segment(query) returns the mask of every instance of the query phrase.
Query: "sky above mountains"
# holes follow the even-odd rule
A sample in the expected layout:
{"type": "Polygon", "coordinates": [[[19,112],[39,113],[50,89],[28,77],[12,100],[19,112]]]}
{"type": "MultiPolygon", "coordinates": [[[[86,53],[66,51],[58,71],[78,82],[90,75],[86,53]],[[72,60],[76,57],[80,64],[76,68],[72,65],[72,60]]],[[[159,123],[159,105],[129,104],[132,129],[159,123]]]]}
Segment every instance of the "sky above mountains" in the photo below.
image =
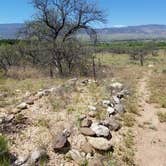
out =
{"type": "MultiPolygon", "coordinates": [[[[153,24],[166,24],[166,0],[96,0],[98,6],[104,10],[106,15],[107,15],[107,23],[104,25],[99,24],[97,27],[108,27],[112,26],[119,27],[131,25],[153,24]]],[[[4,0],[0,2],[0,22],[1,24],[8,23],[22,23],[32,17],[35,11],[29,2],[31,1],[29,0],[4,0]]]]}

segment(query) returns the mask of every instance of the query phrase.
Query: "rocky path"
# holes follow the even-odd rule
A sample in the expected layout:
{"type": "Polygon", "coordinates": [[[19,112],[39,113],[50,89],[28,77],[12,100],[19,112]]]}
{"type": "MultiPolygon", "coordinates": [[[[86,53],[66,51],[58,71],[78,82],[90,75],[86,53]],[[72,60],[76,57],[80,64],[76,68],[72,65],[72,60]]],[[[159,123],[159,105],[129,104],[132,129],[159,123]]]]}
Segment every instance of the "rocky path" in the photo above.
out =
{"type": "Polygon", "coordinates": [[[136,165],[141,166],[166,166],[166,124],[164,123],[160,123],[158,119],[157,112],[160,111],[166,111],[166,109],[158,108],[157,108],[155,104],[150,104],[148,103],[149,95],[150,92],[148,90],[147,85],[149,78],[152,73],[150,70],[148,73],[144,73],[144,77],[140,80],[139,87],[139,100],[138,98],[140,108],[140,112],[141,116],[137,117],[137,124],[134,128],[135,135],[136,153],[135,155],[136,159],[136,165]]]}

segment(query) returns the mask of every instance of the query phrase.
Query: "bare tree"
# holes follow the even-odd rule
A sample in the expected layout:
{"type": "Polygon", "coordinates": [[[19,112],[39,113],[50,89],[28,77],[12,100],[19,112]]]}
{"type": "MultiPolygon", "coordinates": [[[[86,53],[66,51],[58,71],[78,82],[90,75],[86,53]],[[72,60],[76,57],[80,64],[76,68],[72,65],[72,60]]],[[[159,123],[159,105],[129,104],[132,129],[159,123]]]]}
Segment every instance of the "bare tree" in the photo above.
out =
{"type": "Polygon", "coordinates": [[[42,37],[46,39],[57,40],[58,37],[62,39],[64,41],[66,40],[79,30],[81,29],[85,29],[86,30],[91,29],[91,24],[95,22],[103,22],[105,21],[104,16],[102,11],[98,9],[97,8],[95,3],[91,3],[86,0],[33,0],[32,3],[37,10],[37,13],[34,21],[30,22],[28,25],[30,29],[31,34],[41,38],[42,37]]]}
{"type": "Polygon", "coordinates": [[[37,12],[33,21],[27,22],[23,32],[26,36],[34,39],[38,39],[40,41],[48,41],[53,45],[49,47],[51,56],[50,61],[50,71],[53,66],[56,66],[58,69],[60,74],[63,74],[63,65],[64,61],[68,61],[69,68],[72,68],[72,63],[77,56],[75,55],[66,56],[64,52],[64,45],[66,45],[67,41],[75,38],[75,34],[82,29],[86,31],[90,36],[93,40],[95,44],[97,40],[97,36],[94,29],[91,27],[92,23],[97,22],[103,22],[105,21],[103,12],[97,8],[95,3],[87,0],[32,0],[32,3],[37,12]]]}

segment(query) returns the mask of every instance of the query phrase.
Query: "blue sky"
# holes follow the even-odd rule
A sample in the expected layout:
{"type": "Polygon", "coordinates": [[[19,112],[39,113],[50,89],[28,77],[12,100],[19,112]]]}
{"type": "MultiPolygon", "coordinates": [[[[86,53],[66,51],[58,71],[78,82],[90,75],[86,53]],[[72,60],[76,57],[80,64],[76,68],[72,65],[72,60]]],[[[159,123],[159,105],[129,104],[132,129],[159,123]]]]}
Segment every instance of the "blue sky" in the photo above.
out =
{"type": "MultiPolygon", "coordinates": [[[[99,7],[103,9],[105,12],[107,16],[108,20],[107,24],[102,26],[102,27],[107,26],[105,27],[116,26],[130,25],[151,24],[166,24],[166,0],[96,0],[99,7]]],[[[29,0],[1,0],[0,5],[0,23],[21,23],[28,19],[30,19],[34,12],[34,10],[30,4],[29,5],[29,0]]]]}

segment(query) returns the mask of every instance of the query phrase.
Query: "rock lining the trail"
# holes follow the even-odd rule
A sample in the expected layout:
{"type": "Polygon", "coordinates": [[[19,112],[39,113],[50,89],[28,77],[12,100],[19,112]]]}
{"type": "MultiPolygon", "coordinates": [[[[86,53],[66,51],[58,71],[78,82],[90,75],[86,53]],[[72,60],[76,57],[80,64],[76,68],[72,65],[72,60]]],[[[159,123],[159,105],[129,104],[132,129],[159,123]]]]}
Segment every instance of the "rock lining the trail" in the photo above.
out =
{"type": "MultiPolygon", "coordinates": [[[[93,105],[87,106],[89,112],[85,115],[80,116],[79,120],[81,121],[79,131],[87,141],[82,145],[86,148],[81,148],[77,150],[71,147],[72,137],[70,137],[70,133],[66,129],[52,138],[52,150],[54,153],[63,154],[69,153],[72,157],[73,160],[77,163],[83,162],[86,158],[93,159],[95,151],[94,150],[108,151],[112,149],[113,145],[111,141],[112,134],[110,133],[113,131],[118,131],[121,127],[117,120],[114,119],[113,116],[120,113],[124,113],[124,105],[120,100],[129,94],[129,92],[123,89],[124,85],[120,83],[116,83],[111,86],[111,93],[113,90],[113,96],[110,97],[110,99],[101,100],[100,104],[105,111],[105,119],[101,120],[96,120],[95,116],[96,117],[100,110],[95,102],[94,107],[93,105]],[[84,155],[80,154],[82,150],[86,154],[84,155]]],[[[28,111],[29,108],[33,107],[37,101],[42,99],[44,97],[54,94],[63,93],[64,89],[62,88],[72,86],[73,89],[76,85],[77,79],[73,79],[64,84],[55,88],[55,87],[37,92],[34,94],[30,94],[22,103],[18,105],[16,110],[13,114],[7,115],[0,117],[0,125],[6,123],[11,123],[15,117],[23,111],[28,111]]],[[[37,150],[28,155],[28,160],[25,156],[24,158],[19,156],[17,162],[16,161],[17,166],[21,163],[27,163],[31,161],[34,163],[43,155],[46,155],[46,150],[40,153],[37,150]]],[[[83,83],[85,85],[91,83],[89,82],[83,83]]],[[[71,131],[71,135],[73,134],[71,131]]]]}

